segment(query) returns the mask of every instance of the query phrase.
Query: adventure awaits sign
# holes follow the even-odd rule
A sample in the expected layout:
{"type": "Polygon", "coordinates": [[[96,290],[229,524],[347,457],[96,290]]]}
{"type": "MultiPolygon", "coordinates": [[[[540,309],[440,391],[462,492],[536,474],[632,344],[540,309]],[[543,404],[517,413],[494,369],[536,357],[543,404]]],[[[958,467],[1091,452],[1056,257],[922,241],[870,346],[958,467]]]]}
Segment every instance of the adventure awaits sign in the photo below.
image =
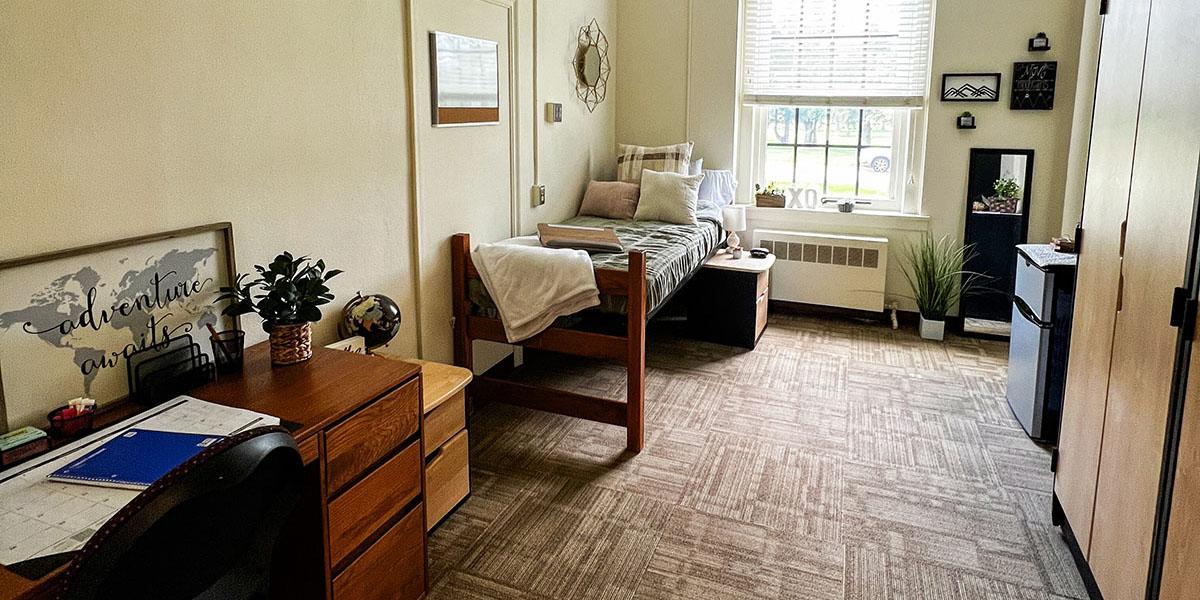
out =
{"type": "Polygon", "coordinates": [[[133,353],[203,329],[208,324],[225,327],[213,302],[219,289],[229,281],[225,229],[215,229],[98,251],[0,271],[0,385],[8,427],[44,423],[45,413],[77,396],[95,397],[101,404],[127,395],[126,359],[133,353]]]}

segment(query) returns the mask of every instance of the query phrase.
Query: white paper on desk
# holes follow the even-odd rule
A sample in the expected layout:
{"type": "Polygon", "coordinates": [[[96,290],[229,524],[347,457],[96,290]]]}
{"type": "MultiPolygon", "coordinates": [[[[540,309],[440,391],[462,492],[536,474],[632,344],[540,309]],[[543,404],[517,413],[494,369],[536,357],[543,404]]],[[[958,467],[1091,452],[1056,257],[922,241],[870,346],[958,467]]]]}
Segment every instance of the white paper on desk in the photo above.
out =
{"type": "Polygon", "coordinates": [[[252,428],[279,424],[279,418],[247,410],[228,407],[185,396],[181,396],[32,461],[0,473],[0,564],[8,565],[33,558],[80,549],[102,525],[138,495],[137,491],[49,481],[46,476],[121,432],[135,426],[142,429],[226,436],[252,428]]]}

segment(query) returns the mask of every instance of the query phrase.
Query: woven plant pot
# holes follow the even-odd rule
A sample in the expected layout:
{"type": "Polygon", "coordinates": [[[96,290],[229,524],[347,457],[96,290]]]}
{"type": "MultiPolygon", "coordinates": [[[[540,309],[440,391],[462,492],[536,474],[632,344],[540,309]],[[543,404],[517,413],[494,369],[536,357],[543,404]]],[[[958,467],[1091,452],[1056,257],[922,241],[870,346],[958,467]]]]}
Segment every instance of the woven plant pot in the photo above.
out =
{"type": "Polygon", "coordinates": [[[312,355],[311,338],[311,326],[308,322],[300,324],[275,325],[270,328],[270,352],[272,364],[279,366],[296,364],[310,359],[312,355]]]}

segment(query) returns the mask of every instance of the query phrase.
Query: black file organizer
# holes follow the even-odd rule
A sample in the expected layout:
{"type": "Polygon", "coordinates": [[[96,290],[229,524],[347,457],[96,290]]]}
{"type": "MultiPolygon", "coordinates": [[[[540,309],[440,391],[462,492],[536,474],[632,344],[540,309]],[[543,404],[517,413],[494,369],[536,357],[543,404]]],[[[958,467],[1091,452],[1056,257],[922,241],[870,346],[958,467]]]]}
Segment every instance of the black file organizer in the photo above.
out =
{"type": "Polygon", "coordinates": [[[215,380],[215,369],[210,359],[190,335],[181,335],[159,346],[154,346],[131,354],[127,361],[127,369],[130,399],[140,404],[151,406],[159,404],[183,394],[190,390],[215,380]]]}

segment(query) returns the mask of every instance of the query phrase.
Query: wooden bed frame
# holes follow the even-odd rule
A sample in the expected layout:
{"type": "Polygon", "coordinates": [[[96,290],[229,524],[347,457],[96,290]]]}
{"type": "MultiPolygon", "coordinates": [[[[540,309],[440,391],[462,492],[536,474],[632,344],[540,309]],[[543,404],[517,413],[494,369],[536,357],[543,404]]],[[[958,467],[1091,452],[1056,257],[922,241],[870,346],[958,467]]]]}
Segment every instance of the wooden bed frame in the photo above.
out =
{"type": "MultiPolygon", "coordinates": [[[[600,294],[627,297],[626,334],[618,335],[570,329],[553,326],[533,337],[516,344],[528,348],[615,361],[625,365],[628,374],[627,397],[625,402],[515,382],[484,374],[475,378],[471,389],[473,397],[486,401],[495,401],[625,427],[627,431],[627,450],[637,453],[643,449],[644,441],[646,302],[646,257],[642,251],[630,251],[628,271],[597,267],[595,277],[600,294]]],[[[461,232],[452,237],[454,357],[455,365],[473,369],[472,340],[483,340],[508,344],[501,320],[471,314],[468,293],[468,281],[480,278],[470,256],[470,236],[461,232]]]]}

